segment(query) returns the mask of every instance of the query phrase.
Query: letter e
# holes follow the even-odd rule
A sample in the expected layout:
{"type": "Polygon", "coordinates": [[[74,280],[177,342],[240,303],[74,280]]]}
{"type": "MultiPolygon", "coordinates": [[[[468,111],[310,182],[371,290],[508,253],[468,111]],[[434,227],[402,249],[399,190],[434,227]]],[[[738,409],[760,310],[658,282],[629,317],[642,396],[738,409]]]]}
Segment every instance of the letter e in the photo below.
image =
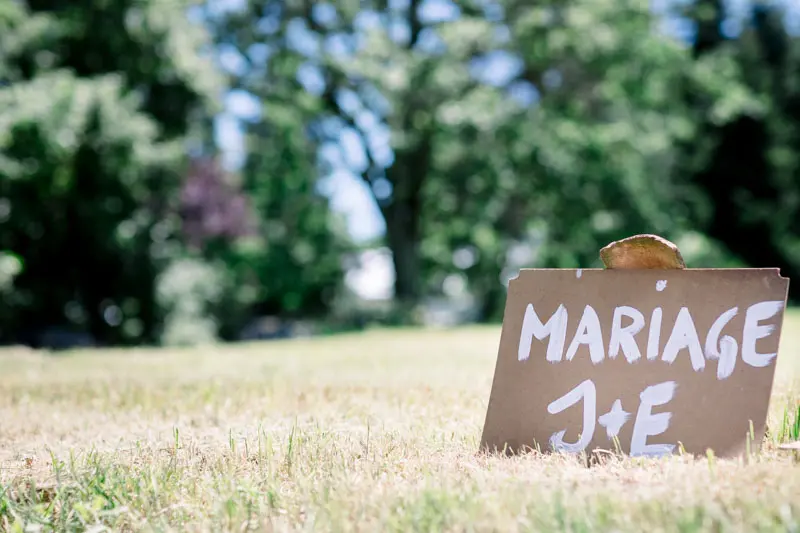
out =
{"type": "Polygon", "coordinates": [[[761,354],[756,351],[756,344],[757,340],[769,336],[775,329],[775,325],[759,325],[758,322],[772,317],[778,313],[784,306],[784,301],[763,301],[755,304],[749,307],[746,312],[743,330],[742,349],[742,358],[744,362],[754,367],[764,367],[770,364],[778,353],[761,354]]]}
{"type": "Polygon", "coordinates": [[[672,453],[675,445],[669,444],[646,444],[647,437],[663,433],[668,428],[671,414],[667,412],[655,414],[651,414],[652,407],[665,404],[673,398],[677,383],[669,381],[648,387],[640,394],[640,404],[634,424],[630,450],[630,456],[658,456],[672,453]]]}

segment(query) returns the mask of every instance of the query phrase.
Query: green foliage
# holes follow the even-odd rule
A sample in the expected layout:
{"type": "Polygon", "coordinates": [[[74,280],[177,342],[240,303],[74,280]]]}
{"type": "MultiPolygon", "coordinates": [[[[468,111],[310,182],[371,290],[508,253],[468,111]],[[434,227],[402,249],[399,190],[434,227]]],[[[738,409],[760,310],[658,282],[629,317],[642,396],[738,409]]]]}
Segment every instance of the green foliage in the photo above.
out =
{"type": "Polygon", "coordinates": [[[652,232],[675,238],[683,221],[670,212],[674,206],[670,159],[673,140],[687,129],[686,119],[674,105],[678,96],[673,87],[688,56],[676,43],[652,33],[654,19],[644,2],[584,2],[561,7],[557,4],[517,9],[513,15],[517,21],[514,35],[524,62],[523,77],[539,89],[540,103],[525,114],[525,123],[537,126],[519,126],[524,135],[517,150],[531,167],[529,172],[538,179],[527,194],[545,196],[537,215],[546,233],[539,264],[557,267],[585,265],[597,266],[597,250],[610,240],[634,233],[652,232]]]}
{"type": "Polygon", "coordinates": [[[12,338],[31,324],[61,325],[66,321],[103,339],[119,342],[147,339],[155,322],[147,287],[152,284],[155,267],[152,252],[168,255],[169,222],[160,209],[166,191],[177,182],[173,169],[181,154],[177,146],[158,142],[155,122],[138,111],[135,100],[123,94],[118,77],[111,75],[86,81],[64,71],[54,71],[0,90],[0,108],[7,109],[0,122],[0,153],[2,157],[0,194],[9,204],[0,239],[0,249],[19,257],[21,269],[13,279],[13,288],[0,305],[4,337],[12,338]]]}
{"type": "Polygon", "coordinates": [[[181,252],[176,233],[180,222],[174,214],[187,136],[194,113],[206,107],[219,79],[199,55],[198,43],[202,40],[176,2],[16,2],[0,1],[0,193],[3,223],[0,244],[6,266],[15,257],[13,279],[4,283],[4,297],[0,309],[0,340],[39,345],[50,330],[59,330],[68,335],[87,334],[100,343],[135,343],[156,341],[162,313],[155,300],[155,279],[168,260],[181,252]]]}
{"type": "MultiPolygon", "coordinates": [[[[253,220],[252,228],[243,235],[219,247],[206,247],[205,253],[223,258],[232,280],[232,293],[229,305],[221,317],[223,337],[230,338],[237,333],[236,326],[241,327],[241,317],[232,320],[231,307],[249,309],[245,316],[278,315],[285,317],[321,317],[331,312],[334,301],[343,288],[345,253],[353,250],[342,223],[330,210],[329,200],[320,193],[320,166],[317,159],[318,139],[312,132],[312,124],[320,109],[319,101],[306,95],[294,75],[301,65],[301,57],[288,48],[276,48],[264,65],[250,61],[247,71],[239,75],[231,74],[232,85],[257,97],[261,103],[261,115],[244,123],[246,156],[243,168],[238,173],[239,190],[248,198],[248,208],[253,220]]],[[[258,45],[277,44],[285,35],[285,27],[278,27],[275,34],[262,40],[255,38],[250,25],[257,22],[234,14],[230,19],[219,21],[217,39],[224,44],[234,42],[243,55],[258,45]]]]}
{"type": "Polygon", "coordinates": [[[242,290],[255,290],[255,300],[258,309],[267,314],[284,314],[288,316],[317,316],[329,310],[343,279],[343,253],[348,250],[347,237],[330,212],[327,200],[317,190],[316,167],[313,146],[305,137],[301,119],[291,109],[272,114],[272,119],[258,124],[249,135],[247,143],[250,155],[243,171],[243,189],[250,196],[254,210],[259,216],[258,233],[237,245],[232,254],[237,266],[238,286],[242,290]],[[248,280],[257,282],[255,286],[248,284],[248,280]]]}
{"type": "MultiPolygon", "coordinates": [[[[741,33],[735,40],[724,36],[717,22],[728,15],[721,4],[714,0],[697,0],[690,15],[702,23],[702,38],[693,44],[694,59],[683,83],[683,100],[695,127],[694,134],[676,147],[680,176],[687,185],[684,201],[691,206],[690,219],[696,229],[721,243],[741,262],[752,265],[780,267],[784,276],[795,277],[800,273],[800,245],[795,227],[800,214],[800,161],[796,156],[800,132],[798,128],[800,93],[797,83],[800,40],[787,34],[783,14],[777,7],[756,2],[751,4],[741,33]]],[[[790,298],[797,299],[796,289],[791,289],[790,298]]]]}
{"type": "Polygon", "coordinates": [[[758,1],[748,4],[739,35],[722,34],[732,19],[721,0],[693,0],[671,14],[698,29],[687,42],[666,34],[649,1],[625,0],[457,2],[444,17],[426,0],[395,3],[246,0],[243,9],[220,10],[208,3],[168,0],[0,1],[0,289],[0,340],[31,341],[51,326],[85,331],[104,342],[194,342],[236,338],[244,325],[259,315],[330,318],[353,301],[342,289],[353,246],[323,193],[326,179],[344,169],[362,178],[383,215],[395,273],[393,320],[414,320],[425,299],[443,297],[473,310],[470,317],[494,321],[502,315],[506,281],[521,267],[597,267],[599,247],[634,233],[653,232],[677,242],[690,266],[779,266],[788,277],[800,276],[800,159],[797,154],[800,138],[800,39],[786,31],[784,12],[758,1]],[[218,166],[210,127],[224,91],[233,88],[255,100],[258,113],[242,120],[245,137],[244,167],[226,172],[218,166]],[[365,157],[350,158],[344,147],[354,142],[365,157]],[[505,57],[506,72],[486,70],[505,57]],[[192,23],[189,7],[205,24],[192,23]]]}
{"type": "Polygon", "coordinates": [[[427,202],[421,217],[429,223],[423,238],[423,252],[431,263],[433,279],[441,283],[444,273],[462,270],[482,306],[481,317],[495,320],[502,315],[504,283],[520,266],[570,267],[599,266],[597,250],[611,240],[636,233],[653,232],[677,239],[686,217],[676,216],[671,161],[673,141],[691,132],[691,124],[675,105],[679,95],[673,87],[689,57],[675,42],[652,33],[653,17],[644,3],[579,2],[570,4],[508,5],[505,20],[511,31],[510,43],[503,47],[520,58],[519,74],[508,81],[501,91],[481,85],[463,100],[448,104],[441,116],[434,160],[435,178],[425,185],[427,202]],[[534,105],[515,104],[510,96],[521,88],[536,94],[534,105]],[[645,85],[639,81],[646,72],[645,85]]]}
{"type": "MultiPolygon", "coordinates": [[[[795,250],[789,221],[793,219],[797,183],[784,171],[781,192],[751,205],[746,194],[727,210],[746,226],[753,217],[777,217],[770,230],[762,225],[749,238],[768,234],[759,253],[741,254],[735,234],[709,230],[716,204],[731,193],[721,176],[710,187],[691,175],[738,155],[712,154],[715,141],[706,124],[726,124],[742,115],[761,116],[769,112],[776,85],[762,82],[777,64],[746,51],[754,38],[747,33],[716,50],[712,40],[725,16],[714,2],[693,2],[682,16],[698,20],[702,29],[695,48],[655,30],[660,22],[649,3],[640,0],[530,4],[508,0],[491,4],[459,3],[456,18],[426,19],[424,1],[393,6],[377,3],[315,5],[251,0],[245,12],[232,14],[218,24],[219,40],[244,59],[238,85],[266,101],[265,115],[270,115],[270,94],[300,110],[292,120],[321,130],[317,144],[340,143],[343,134],[356,134],[365,149],[366,162],[348,165],[369,184],[386,222],[386,243],[394,254],[396,299],[414,304],[429,295],[474,296],[481,319],[499,318],[506,279],[522,266],[599,266],[597,250],[609,241],[636,233],[653,232],[685,244],[694,265],[742,266],[755,263],[788,265],[774,249],[795,250]],[[491,80],[474,75],[489,58],[504,54],[516,62],[509,75],[491,80]],[[270,50],[266,66],[254,58],[257,50],[270,50]],[[519,93],[533,95],[532,103],[515,98],[519,93]],[[317,83],[296,83],[312,77],[317,83]]],[[[755,150],[775,161],[793,162],[791,149],[764,146],[755,150]]],[[[787,39],[771,40],[772,56],[787,58],[777,52],[787,39]]],[[[776,125],[777,129],[789,143],[791,127],[776,125]]]]}
{"type": "Polygon", "coordinates": [[[784,408],[782,418],[780,424],[774,433],[778,443],[795,442],[800,441],[800,405],[796,401],[792,401],[784,408]]]}
{"type": "Polygon", "coordinates": [[[166,345],[184,345],[207,344],[215,342],[220,332],[220,326],[218,322],[218,311],[224,300],[226,292],[232,289],[226,268],[206,261],[189,258],[179,258],[172,262],[159,276],[156,287],[157,302],[165,314],[160,337],[161,342],[166,345]]]}

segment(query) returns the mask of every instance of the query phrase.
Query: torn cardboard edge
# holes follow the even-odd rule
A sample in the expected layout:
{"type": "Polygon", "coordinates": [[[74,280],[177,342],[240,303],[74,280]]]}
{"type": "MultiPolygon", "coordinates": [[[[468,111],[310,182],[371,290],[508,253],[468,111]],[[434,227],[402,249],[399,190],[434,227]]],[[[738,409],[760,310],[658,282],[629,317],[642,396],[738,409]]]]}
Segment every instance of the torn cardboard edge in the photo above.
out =
{"type": "Polygon", "coordinates": [[[720,458],[759,450],[764,433],[790,280],[781,276],[779,268],[638,268],[625,259],[623,268],[557,269],[523,269],[509,283],[499,350],[480,447],[482,451],[610,451],[633,455],[666,455],[679,450],[692,454],[705,454],[709,448],[720,458]]]}

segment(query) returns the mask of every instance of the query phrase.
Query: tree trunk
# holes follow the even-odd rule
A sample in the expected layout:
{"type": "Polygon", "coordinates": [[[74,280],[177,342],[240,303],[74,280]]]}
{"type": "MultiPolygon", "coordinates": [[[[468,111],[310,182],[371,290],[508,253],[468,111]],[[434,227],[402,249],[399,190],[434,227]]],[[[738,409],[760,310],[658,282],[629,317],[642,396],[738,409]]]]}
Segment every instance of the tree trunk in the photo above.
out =
{"type": "Polygon", "coordinates": [[[421,295],[421,274],[419,248],[419,212],[411,198],[396,200],[384,209],[384,213],[387,229],[387,238],[389,246],[392,252],[395,271],[395,299],[402,308],[410,309],[418,303],[421,295]]]}
{"type": "Polygon", "coordinates": [[[395,152],[395,162],[387,171],[387,178],[393,186],[392,196],[388,203],[381,207],[386,224],[386,233],[387,241],[392,252],[395,271],[395,301],[401,312],[411,312],[420,302],[423,290],[422,282],[423,278],[420,250],[421,232],[421,216],[422,186],[429,171],[431,154],[431,138],[427,133],[413,149],[395,152]]]}

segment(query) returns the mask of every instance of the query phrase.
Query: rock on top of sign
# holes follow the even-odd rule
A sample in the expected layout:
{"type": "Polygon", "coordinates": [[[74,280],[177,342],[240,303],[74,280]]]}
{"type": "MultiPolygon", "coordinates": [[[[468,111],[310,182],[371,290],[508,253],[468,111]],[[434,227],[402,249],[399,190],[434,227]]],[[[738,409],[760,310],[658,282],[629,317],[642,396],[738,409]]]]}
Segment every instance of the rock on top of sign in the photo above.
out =
{"type": "Polygon", "coordinates": [[[675,244],[657,235],[643,234],[629,237],[609,244],[600,250],[600,257],[606,269],[685,269],[685,263],[680,252],[675,244]]]}

